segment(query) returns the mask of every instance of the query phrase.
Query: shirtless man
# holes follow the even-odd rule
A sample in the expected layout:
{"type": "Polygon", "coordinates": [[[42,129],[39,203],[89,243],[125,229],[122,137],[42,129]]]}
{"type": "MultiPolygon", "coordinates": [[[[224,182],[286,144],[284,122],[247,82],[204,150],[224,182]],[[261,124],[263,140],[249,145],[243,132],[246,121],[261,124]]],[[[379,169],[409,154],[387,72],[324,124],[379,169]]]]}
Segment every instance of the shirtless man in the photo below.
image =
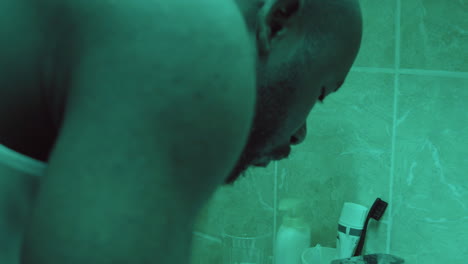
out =
{"type": "MultiPolygon", "coordinates": [[[[193,223],[198,211],[208,200],[218,186],[232,183],[250,166],[266,166],[270,161],[288,157],[291,146],[303,141],[306,134],[306,118],[317,101],[338,90],[345,80],[359,50],[362,31],[361,11],[356,0],[74,0],[1,0],[0,8],[0,143],[14,151],[46,163],[47,168],[41,178],[40,187],[31,204],[31,214],[19,221],[25,226],[19,252],[21,264],[79,264],[142,263],[188,264],[193,223]]],[[[15,170],[9,170],[8,178],[15,176],[15,170]]]]}

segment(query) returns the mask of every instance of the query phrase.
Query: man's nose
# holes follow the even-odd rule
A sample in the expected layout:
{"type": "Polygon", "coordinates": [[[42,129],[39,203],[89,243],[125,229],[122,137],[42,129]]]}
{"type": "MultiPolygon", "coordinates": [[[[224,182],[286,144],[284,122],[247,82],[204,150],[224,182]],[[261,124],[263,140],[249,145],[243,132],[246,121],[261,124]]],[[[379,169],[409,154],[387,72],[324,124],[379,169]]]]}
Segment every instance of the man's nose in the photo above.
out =
{"type": "Polygon", "coordinates": [[[301,143],[305,140],[307,132],[306,122],[291,136],[290,140],[290,144],[293,145],[297,145],[301,143]]]}

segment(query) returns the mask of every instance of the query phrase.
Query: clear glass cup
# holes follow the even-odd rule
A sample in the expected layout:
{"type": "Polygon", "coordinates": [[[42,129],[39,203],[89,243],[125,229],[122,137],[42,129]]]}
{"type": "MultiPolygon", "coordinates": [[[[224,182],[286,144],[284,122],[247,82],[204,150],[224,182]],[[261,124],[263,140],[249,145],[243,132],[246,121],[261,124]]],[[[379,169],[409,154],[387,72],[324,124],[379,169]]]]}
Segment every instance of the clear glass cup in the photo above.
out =
{"type": "Polygon", "coordinates": [[[222,235],[223,245],[223,264],[268,264],[269,260],[268,255],[266,251],[267,247],[272,243],[272,233],[257,235],[238,234],[236,235],[231,231],[225,229],[222,235]]]}

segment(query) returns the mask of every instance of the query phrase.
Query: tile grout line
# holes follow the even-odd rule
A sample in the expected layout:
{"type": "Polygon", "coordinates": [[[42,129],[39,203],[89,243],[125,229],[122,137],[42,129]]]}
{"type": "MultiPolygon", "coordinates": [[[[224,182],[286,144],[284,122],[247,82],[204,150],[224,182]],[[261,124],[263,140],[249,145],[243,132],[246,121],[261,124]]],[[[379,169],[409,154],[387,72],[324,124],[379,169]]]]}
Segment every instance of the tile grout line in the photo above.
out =
{"type": "Polygon", "coordinates": [[[430,70],[410,69],[403,69],[399,68],[399,74],[414,75],[427,76],[442,77],[459,78],[468,79],[468,72],[456,72],[450,71],[430,70]]]}
{"type": "Polygon", "coordinates": [[[274,204],[273,221],[273,226],[272,245],[273,245],[272,249],[273,257],[272,264],[276,264],[274,259],[275,253],[275,248],[277,224],[277,212],[278,204],[277,206],[278,194],[278,184],[277,186],[278,178],[278,162],[276,161],[273,163],[275,164],[274,175],[274,195],[273,200],[274,204]]]}
{"type": "Polygon", "coordinates": [[[383,73],[394,74],[395,70],[390,68],[369,67],[368,67],[352,67],[350,71],[353,72],[372,73],[383,73]]]}
{"type": "Polygon", "coordinates": [[[386,253],[391,254],[392,231],[393,223],[393,198],[394,192],[395,170],[395,152],[397,124],[398,104],[398,98],[400,87],[400,82],[401,50],[401,0],[396,0],[396,6],[395,29],[395,66],[394,89],[393,116],[392,134],[392,138],[391,145],[392,143],[390,171],[389,194],[389,205],[388,212],[389,218],[387,229],[387,234],[386,253]]]}
{"type": "MultiPolygon", "coordinates": [[[[442,77],[457,78],[468,79],[468,72],[459,72],[447,71],[433,70],[413,69],[409,69],[399,68],[398,72],[401,74],[412,75],[425,76],[442,77]]],[[[375,73],[380,73],[395,74],[395,69],[388,68],[370,67],[352,67],[351,72],[375,73]]]]}

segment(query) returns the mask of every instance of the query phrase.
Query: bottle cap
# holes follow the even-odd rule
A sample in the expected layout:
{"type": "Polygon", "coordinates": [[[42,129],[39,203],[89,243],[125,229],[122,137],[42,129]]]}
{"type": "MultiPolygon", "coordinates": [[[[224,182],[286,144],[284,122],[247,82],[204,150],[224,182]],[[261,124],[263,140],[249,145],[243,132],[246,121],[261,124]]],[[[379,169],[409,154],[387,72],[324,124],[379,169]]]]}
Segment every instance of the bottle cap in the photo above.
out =
{"type": "Polygon", "coordinates": [[[296,198],[285,198],[280,201],[279,206],[279,211],[282,212],[286,212],[286,216],[287,215],[291,217],[302,217],[303,212],[306,205],[306,203],[304,200],[296,198]]]}
{"type": "Polygon", "coordinates": [[[342,225],[348,226],[352,228],[361,229],[364,227],[364,223],[367,216],[368,210],[368,208],[364,206],[357,204],[348,202],[344,204],[341,214],[339,222],[342,225]]]}
{"type": "Polygon", "coordinates": [[[309,227],[308,223],[304,220],[304,213],[307,203],[303,199],[295,198],[285,198],[280,201],[279,206],[279,212],[285,212],[285,215],[283,216],[283,220],[282,224],[286,226],[292,226],[298,228],[302,228],[309,227]]]}

